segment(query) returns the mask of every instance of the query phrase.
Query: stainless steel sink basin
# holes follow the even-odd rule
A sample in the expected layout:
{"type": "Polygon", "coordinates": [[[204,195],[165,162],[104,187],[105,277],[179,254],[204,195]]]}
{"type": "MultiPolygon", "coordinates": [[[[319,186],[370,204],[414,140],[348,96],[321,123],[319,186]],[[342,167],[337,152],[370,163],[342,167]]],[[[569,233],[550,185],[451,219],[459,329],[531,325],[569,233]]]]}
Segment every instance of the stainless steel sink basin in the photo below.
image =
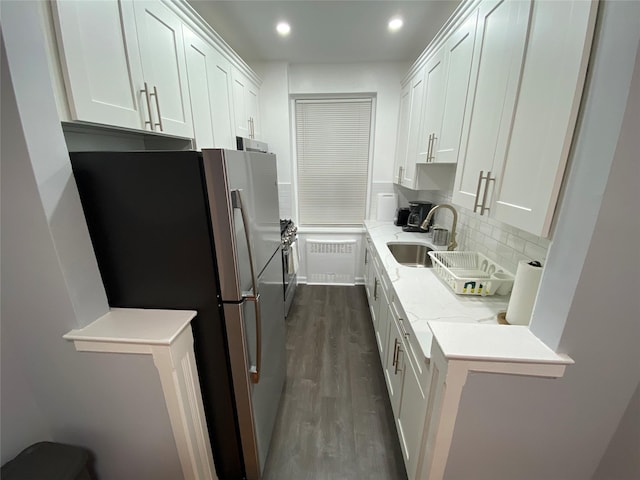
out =
{"type": "Polygon", "coordinates": [[[398,263],[406,266],[418,268],[431,268],[432,266],[431,258],[427,253],[433,249],[423,244],[401,243],[387,243],[387,246],[398,263]]]}

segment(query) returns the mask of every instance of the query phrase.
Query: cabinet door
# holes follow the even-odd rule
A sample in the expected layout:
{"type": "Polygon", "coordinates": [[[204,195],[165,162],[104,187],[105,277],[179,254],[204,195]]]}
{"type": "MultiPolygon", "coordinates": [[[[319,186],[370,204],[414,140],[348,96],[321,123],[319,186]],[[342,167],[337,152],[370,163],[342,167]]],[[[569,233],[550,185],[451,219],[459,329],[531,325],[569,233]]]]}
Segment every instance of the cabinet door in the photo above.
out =
{"type": "Polygon", "coordinates": [[[161,132],[187,137],[193,137],[185,57],[185,51],[183,46],[181,24],[180,18],[159,2],[134,2],[135,13],[142,66],[145,79],[153,95],[155,87],[157,93],[151,98],[154,121],[161,132]]]}
{"type": "Polygon", "coordinates": [[[380,297],[379,314],[377,325],[375,330],[375,334],[380,356],[381,362],[383,366],[386,358],[388,343],[389,326],[391,319],[389,306],[390,300],[386,292],[383,287],[380,297]]]}
{"type": "Polygon", "coordinates": [[[595,2],[573,1],[557,2],[535,2],[532,26],[512,131],[503,170],[499,171],[492,209],[494,218],[539,236],[548,235],[570,147],[585,78],[597,6],[595,2]]]}
{"type": "Polygon", "coordinates": [[[402,184],[410,188],[415,188],[417,151],[418,138],[420,131],[422,112],[422,107],[425,83],[424,68],[422,68],[411,81],[410,98],[409,129],[407,152],[403,174],[402,184]]]}
{"type": "Polygon", "coordinates": [[[235,128],[235,132],[237,136],[246,137],[246,138],[250,137],[251,126],[250,125],[250,119],[248,113],[247,96],[246,92],[248,88],[248,81],[245,76],[240,73],[237,69],[233,68],[233,93],[235,128]]]}
{"type": "Polygon", "coordinates": [[[262,139],[261,125],[259,111],[259,88],[253,82],[249,81],[247,82],[246,97],[247,114],[250,120],[251,134],[252,138],[257,139],[262,139]]]}
{"type": "Polygon", "coordinates": [[[400,409],[400,413],[397,419],[398,433],[407,471],[407,475],[409,479],[415,478],[423,433],[425,428],[424,424],[427,408],[427,398],[425,393],[421,387],[415,370],[411,361],[407,356],[404,366],[405,371],[400,409]]]}
{"type": "Polygon", "coordinates": [[[388,308],[389,320],[389,331],[384,374],[388,389],[394,417],[397,418],[399,414],[402,394],[402,388],[404,376],[405,353],[402,346],[402,336],[398,324],[398,317],[389,304],[388,308]]]}
{"type": "Polygon", "coordinates": [[[444,97],[443,93],[445,70],[445,51],[442,47],[428,60],[425,66],[424,97],[423,108],[418,136],[417,155],[414,160],[419,163],[430,163],[435,161],[435,148],[439,139],[442,120],[444,97]]]}
{"type": "Polygon", "coordinates": [[[369,238],[366,238],[365,244],[364,255],[364,273],[363,277],[366,295],[369,302],[371,302],[372,296],[372,292],[370,283],[371,277],[371,244],[369,238]]]}
{"type": "Polygon", "coordinates": [[[463,130],[464,143],[462,161],[457,168],[452,201],[457,204],[470,209],[474,208],[480,180],[480,172],[492,172],[495,160],[504,157],[513,115],[516,95],[519,84],[531,9],[531,0],[513,2],[506,0],[488,0],[480,4],[472,67],[473,77],[467,101],[468,105],[463,130]]]}
{"type": "Polygon", "coordinates": [[[403,172],[406,162],[409,131],[410,112],[411,102],[411,83],[408,83],[401,91],[399,116],[396,147],[395,155],[394,174],[394,182],[402,186],[404,177],[403,172]]]}
{"type": "Polygon", "coordinates": [[[53,8],[59,49],[72,119],[138,129],[144,128],[147,113],[145,100],[141,93],[143,86],[142,71],[138,50],[135,21],[132,2],[111,0],[96,2],[70,1],[55,1],[53,8]]]}
{"type": "Polygon", "coordinates": [[[235,144],[232,132],[233,123],[230,96],[231,79],[229,62],[210,45],[183,25],[183,33],[193,125],[197,148],[222,148],[235,149],[235,144]]]}
{"type": "Polygon", "coordinates": [[[456,31],[450,38],[444,46],[447,69],[447,76],[443,90],[442,122],[439,135],[435,142],[433,149],[434,161],[440,163],[457,163],[461,140],[463,121],[470,77],[478,11],[476,10],[470,16],[456,31]]]}

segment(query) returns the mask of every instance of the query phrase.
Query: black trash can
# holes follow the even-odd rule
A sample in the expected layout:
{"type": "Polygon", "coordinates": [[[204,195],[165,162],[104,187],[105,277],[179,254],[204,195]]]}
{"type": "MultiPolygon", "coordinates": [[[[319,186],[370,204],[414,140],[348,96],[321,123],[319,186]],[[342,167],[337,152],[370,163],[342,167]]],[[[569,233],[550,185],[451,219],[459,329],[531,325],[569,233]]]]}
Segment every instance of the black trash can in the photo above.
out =
{"type": "Polygon", "coordinates": [[[1,467],[1,480],[92,480],[88,467],[90,457],[88,450],[79,447],[50,442],[39,442],[28,447],[12,460],[1,467]]]}

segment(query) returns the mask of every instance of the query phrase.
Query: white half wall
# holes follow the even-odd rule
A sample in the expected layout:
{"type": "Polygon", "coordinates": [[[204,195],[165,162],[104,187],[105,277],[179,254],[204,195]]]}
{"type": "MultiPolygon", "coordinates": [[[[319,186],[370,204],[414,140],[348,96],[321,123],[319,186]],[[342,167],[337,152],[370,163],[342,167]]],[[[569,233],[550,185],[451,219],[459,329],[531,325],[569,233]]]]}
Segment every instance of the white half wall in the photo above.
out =
{"type": "MultiPolygon", "coordinates": [[[[640,230],[639,204],[640,164],[637,159],[640,148],[640,2],[602,2],[600,9],[590,73],[571,159],[571,165],[540,291],[534,310],[531,330],[553,348],[572,357],[575,362],[561,379],[551,380],[480,374],[471,375],[465,385],[445,476],[448,480],[472,478],[476,480],[503,479],[534,480],[545,479],[584,480],[593,476],[622,419],[640,380],[640,305],[636,285],[640,264],[637,246],[640,230]]],[[[622,434],[619,447],[630,453],[617,458],[631,466],[637,459],[637,442],[622,434]]]]}

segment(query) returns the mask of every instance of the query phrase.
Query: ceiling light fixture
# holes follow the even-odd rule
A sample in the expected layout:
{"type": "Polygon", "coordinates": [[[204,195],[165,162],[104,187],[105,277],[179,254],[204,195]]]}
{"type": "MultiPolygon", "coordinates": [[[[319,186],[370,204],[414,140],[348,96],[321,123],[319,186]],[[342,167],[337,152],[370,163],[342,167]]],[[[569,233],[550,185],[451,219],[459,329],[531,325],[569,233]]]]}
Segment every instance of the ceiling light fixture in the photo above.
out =
{"type": "Polygon", "coordinates": [[[395,32],[401,29],[403,25],[403,21],[401,17],[397,16],[395,17],[394,17],[389,20],[388,27],[389,31],[394,32],[395,32]]]}
{"type": "Polygon", "coordinates": [[[289,34],[291,29],[290,25],[286,22],[282,21],[277,24],[276,29],[279,35],[284,36],[290,35],[289,34]]]}

